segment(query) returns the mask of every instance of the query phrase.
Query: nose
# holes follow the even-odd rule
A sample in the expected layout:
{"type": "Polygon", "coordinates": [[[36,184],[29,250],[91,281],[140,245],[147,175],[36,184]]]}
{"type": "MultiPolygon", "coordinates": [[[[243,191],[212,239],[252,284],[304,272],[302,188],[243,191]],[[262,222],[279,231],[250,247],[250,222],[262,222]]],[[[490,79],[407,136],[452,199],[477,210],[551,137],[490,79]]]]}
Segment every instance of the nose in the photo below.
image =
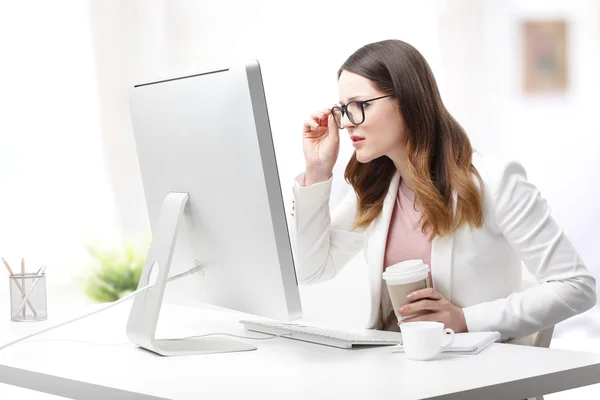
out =
{"type": "Polygon", "coordinates": [[[351,128],[355,126],[350,120],[347,113],[344,113],[341,120],[341,126],[345,129],[351,128]]]}

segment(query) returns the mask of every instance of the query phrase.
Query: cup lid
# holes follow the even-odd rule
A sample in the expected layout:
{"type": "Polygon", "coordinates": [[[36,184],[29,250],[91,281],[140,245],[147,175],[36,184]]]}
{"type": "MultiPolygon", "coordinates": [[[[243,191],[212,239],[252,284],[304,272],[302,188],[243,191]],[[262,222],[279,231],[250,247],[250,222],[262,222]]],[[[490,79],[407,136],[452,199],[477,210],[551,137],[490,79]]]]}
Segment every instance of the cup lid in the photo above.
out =
{"type": "Polygon", "coordinates": [[[423,263],[423,260],[419,259],[417,260],[408,260],[393,265],[387,268],[383,273],[383,279],[388,280],[395,280],[408,281],[422,279],[427,276],[430,270],[429,266],[423,263]]]}

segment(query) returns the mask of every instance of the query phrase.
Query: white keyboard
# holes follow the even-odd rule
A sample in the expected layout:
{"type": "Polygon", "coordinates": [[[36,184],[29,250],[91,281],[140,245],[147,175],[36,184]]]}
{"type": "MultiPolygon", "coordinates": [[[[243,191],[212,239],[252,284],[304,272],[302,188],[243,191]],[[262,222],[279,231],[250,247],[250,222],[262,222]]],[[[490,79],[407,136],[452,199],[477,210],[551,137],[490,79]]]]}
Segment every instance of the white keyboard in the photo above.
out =
{"type": "Polygon", "coordinates": [[[318,327],[292,323],[241,320],[240,323],[244,324],[244,329],[267,334],[280,335],[284,335],[282,337],[314,343],[348,349],[354,346],[379,346],[402,344],[401,333],[365,329],[359,332],[355,332],[327,329],[318,327]]]}

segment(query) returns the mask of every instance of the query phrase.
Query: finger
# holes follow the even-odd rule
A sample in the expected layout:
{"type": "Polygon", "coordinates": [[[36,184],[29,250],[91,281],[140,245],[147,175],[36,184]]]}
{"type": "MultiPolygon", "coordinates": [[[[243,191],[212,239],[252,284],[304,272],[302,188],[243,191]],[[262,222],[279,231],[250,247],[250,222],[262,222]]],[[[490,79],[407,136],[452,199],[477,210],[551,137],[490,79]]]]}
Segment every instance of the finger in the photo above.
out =
{"type": "Polygon", "coordinates": [[[444,297],[435,290],[436,289],[430,288],[423,289],[412,292],[407,295],[407,299],[410,303],[423,299],[427,299],[440,300],[444,297]]]}
{"type": "Polygon", "coordinates": [[[433,311],[438,311],[442,309],[441,305],[439,301],[426,299],[425,300],[421,300],[413,303],[407,304],[403,306],[399,309],[397,311],[399,315],[405,314],[409,314],[420,311],[426,310],[433,311]]]}
{"type": "Polygon", "coordinates": [[[331,113],[332,113],[331,110],[327,109],[323,109],[321,113],[319,113],[319,117],[318,122],[320,126],[327,127],[328,125],[328,118],[331,113]]]}
{"type": "Polygon", "coordinates": [[[323,109],[312,114],[311,113],[311,117],[314,121],[323,126],[326,126],[326,118],[327,116],[323,109]]]}
{"type": "Polygon", "coordinates": [[[320,125],[312,119],[310,119],[305,121],[304,122],[303,129],[303,133],[307,133],[316,128],[320,125]]]}
{"type": "Polygon", "coordinates": [[[432,313],[425,314],[409,318],[407,318],[401,321],[399,321],[398,325],[400,326],[404,323],[409,322],[428,321],[441,322],[441,313],[436,312],[432,312],[432,313]]]}
{"type": "Polygon", "coordinates": [[[339,129],[336,123],[332,114],[331,113],[328,117],[328,128],[330,135],[329,135],[331,139],[335,142],[339,142],[339,129]]]}

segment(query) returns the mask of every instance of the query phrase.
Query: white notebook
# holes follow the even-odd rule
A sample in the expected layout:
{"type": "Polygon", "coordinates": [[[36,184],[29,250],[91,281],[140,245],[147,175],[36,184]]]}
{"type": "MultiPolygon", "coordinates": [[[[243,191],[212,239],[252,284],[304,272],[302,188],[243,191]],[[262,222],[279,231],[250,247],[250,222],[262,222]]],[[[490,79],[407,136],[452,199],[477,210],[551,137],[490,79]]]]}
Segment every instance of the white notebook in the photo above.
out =
{"type": "MultiPolygon", "coordinates": [[[[493,343],[500,340],[501,336],[500,332],[469,332],[465,333],[455,333],[453,344],[449,347],[443,350],[444,353],[461,354],[467,354],[472,355],[478,353],[493,343]]],[[[399,344],[392,347],[392,353],[404,352],[403,344],[399,344]]]]}

